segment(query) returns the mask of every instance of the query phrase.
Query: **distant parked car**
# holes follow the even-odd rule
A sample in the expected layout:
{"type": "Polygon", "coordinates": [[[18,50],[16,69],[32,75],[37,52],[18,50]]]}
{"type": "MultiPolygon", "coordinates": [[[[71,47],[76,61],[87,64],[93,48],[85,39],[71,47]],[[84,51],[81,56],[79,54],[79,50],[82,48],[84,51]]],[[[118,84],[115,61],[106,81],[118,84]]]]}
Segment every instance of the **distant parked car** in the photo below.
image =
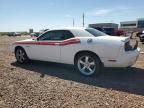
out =
{"type": "MultiPolygon", "coordinates": [[[[101,32],[103,32],[109,35],[111,35],[111,36],[122,36],[122,35],[125,35],[125,32],[123,30],[115,30],[115,28],[103,28],[103,27],[96,27],[94,29],[101,31],[101,32]]],[[[92,27],[93,28],[93,27],[92,27]]]]}
{"type": "Polygon", "coordinates": [[[140,32],[138,32],[137,34],[137,38],[138,36],[140,40],[142,42],[144,42],[144,31],[140,32]]]}
{"type": "Polygon", "coordinates": [[[10,36],[21,36],[21,33],[15,32],[11,32],[6,35],[10,36]]]}
{"type": "Polygon", "coordinates": [[[144,34],[141,34],[140,37],[139,37],[141,42],[144,42],[144,34]]]}
{"type": "Polygon", "coordinates": [[[35,32],[30,34],[32,38],[33,37],[37,37],[41,34],[39,32],[35,32]]]}
{"type": "Polygon", "coordinates": [[[128,37],[121,37],[111,36],[107,35],[104,33],[92,28],[67,28],[65,29],[56,29],[50,30],[39,36],[38,38],[34,39],[29,39],[15,42],[12,46],[12,51],[13,53],[14,51],[17,62],[22,64],[28,62],[26,61],[30,59],[33,60],[48,61],[75,65],[78,71],[84,75],[89,76],[94,74],[98,74],[101,70],[103,66],[106,67],[128,67],[133,65],[136,61],[139,55],[140,49],[141,48],[137,48],[138,44],[137,42],[135,46],[134,47],[130,45],[130,38],[128,37]]]}
{"type": "Polygon", "coordinates": [[[116,36],[125,36],[127,34],[122,30],[116,30],[115,33],[116,36]]]}

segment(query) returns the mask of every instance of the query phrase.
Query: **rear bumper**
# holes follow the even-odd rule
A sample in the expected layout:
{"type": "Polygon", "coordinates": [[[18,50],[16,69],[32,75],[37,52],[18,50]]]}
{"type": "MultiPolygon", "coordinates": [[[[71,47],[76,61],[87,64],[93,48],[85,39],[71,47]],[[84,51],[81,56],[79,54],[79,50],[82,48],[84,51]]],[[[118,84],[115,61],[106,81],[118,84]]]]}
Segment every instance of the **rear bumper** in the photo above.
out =
{"type": "Polygon", "coordinates": [[[123,55],[124,56],[118,59],[119,63],[121,66],[122,67],[128,67],[133,65],[133,63],[134,65],[137,60],[140,52],[140,48],[138,48],[132,51],[127,52],[123,55]]]}
{"type": "Polygon", "coordinates": [[[140,52],[140,48],[137,48],[137,49],[130,51],[121,53],[118,58],[114,61],[110,61],[105,59],[104,62],[104,66],[107,67],[128,67],[133,65],[134,63],[135,65],[135,61],[136,62],[140,52]]]}

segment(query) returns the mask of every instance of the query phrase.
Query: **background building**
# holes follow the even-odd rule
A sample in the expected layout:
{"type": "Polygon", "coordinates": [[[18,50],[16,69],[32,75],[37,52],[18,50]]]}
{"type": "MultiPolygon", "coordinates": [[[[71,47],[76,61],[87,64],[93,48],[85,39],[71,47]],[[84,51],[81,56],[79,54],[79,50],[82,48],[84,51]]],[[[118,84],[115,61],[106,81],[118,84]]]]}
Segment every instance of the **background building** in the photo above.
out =
{"type": "Polygon", "coordinates": [[[138,28],[144,28],[144,18],[140,18],[139,20],[138,18],[137,25],[138,23],[138,28]]]}
{"type": "Polygon", "coordinates": [[[127,31],[131,31],[138,32],[144,30],[144,18],[140,18],[135,21],[128,21],[120,22],[120,29],[127,31]]]}
{"type": "Polygon", "coordinates": [[[29,32],[30,34],[34,32],[34,30],[33,29],[29,29],[29,32]]]}
{"type": "Polygon", "coordinates": [[[120,27],[121,29],[130,28],[137,28],[137,25],[138,27],[137,21],[123,21],[125,22],[120,22],[120,27]]]}
{"type": "Polygon", "coordinates": [[[92,28],[97,29],[106,33],[110,35],[114,35],[116,33],[114,32],[118,30],[118,24],[112,23],[97,23],[95,24],[89,24],[88,26],[92,28]]]}

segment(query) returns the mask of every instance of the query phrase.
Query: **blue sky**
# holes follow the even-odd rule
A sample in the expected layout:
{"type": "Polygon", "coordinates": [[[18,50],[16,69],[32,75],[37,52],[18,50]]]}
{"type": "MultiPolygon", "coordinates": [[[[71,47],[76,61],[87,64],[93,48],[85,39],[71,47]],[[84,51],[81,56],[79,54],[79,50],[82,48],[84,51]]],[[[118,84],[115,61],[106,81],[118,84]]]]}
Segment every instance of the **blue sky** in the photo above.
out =
{"type": "Polygon", "coordinates": [[[118,23],[121,21],[134,20],[138,18],[144,18],[144,0],[0,0],[0,32],[11,31],[28,31],[29,28],[33,28],[36,32],[42,29],[49,28],[67,27],[72,26],[72,21],[74,17],[75,21],[75,26],[82,26],[82,14],[84,11],[85,15],[85,24],[86,26],[91,23],[111,22],[118,23]]]}

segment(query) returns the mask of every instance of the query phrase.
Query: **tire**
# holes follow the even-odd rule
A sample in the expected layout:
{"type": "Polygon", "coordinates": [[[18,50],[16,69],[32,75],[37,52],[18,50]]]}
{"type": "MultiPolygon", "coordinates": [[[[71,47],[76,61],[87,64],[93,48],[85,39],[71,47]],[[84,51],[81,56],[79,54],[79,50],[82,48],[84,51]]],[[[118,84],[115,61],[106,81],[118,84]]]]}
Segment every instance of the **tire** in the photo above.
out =
{"type": "Polygon", "coordinates": [[[23,64],[27,62],[28,60],[27,54],[26,53],[24,49],[20,47],[18,47],[15,51],[15,57],[18,63],[23,64]]]}
{"type": "Polygon", "coordinates": [[[80,73],[85,76],[88,76],[97,75],[101,72],[102,66],[101,62],[100,62],[99,58],[94,55],[90,53],[83,53],[82,55],[82,53],[78,55],[75,62],[75,66],[80,73]]]}

